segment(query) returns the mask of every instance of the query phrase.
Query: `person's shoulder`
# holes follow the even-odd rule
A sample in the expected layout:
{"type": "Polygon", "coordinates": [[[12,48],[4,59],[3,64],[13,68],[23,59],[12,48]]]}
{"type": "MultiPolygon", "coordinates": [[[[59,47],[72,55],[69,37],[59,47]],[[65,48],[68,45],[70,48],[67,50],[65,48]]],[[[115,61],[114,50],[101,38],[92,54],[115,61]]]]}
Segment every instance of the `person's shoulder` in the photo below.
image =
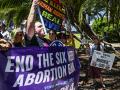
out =
{"type": "Polygon", "coordinates": [[[103,49],[105,48],[104,43],[101,43],[100,47],[103,49]]]}
{"type": "Polygon", "coordinates": [[[11,33],[7,30],[3,33],[9,34],[11,33]]]}
{"type": "Polygon", "coordinates": [[[49,39],[45,38],[39,38],[45,42],[45,43],[50,44],[51,42],[49,39]]]}
{"type": "Polygon", "coordinates": [[[34,35],[31,39],[26,33],[24,36],[25,40],[32,41],[30,40],[35,40],[37,37],[34,35]]]}

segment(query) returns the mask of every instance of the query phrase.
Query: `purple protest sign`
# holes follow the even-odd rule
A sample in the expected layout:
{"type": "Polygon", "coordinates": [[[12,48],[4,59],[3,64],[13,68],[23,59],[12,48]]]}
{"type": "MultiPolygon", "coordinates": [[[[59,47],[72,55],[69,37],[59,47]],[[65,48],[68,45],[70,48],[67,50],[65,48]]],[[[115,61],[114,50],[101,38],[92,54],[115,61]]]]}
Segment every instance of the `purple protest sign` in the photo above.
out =
{"type": "Polygon", "coordinates": [[[79,61],[76,56],[74,49],[70,47],[53,47],[45,48],[47,47],[41,48],[35,47],[31,47],[29,48],[13,48],[6,52],[0,52],[0,90],[76,90],[78,81],[79,79],[79,72],[80,68],[79,61]]]}

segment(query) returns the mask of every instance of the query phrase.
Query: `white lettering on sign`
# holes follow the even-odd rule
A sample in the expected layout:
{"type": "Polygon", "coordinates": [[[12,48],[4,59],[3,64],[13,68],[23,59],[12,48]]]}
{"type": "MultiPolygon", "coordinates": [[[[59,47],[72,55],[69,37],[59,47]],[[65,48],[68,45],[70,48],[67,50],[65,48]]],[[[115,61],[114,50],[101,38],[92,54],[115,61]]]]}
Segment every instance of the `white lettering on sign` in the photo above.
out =
{"type": "Polygon", "coordinates": [[[27,55],[25,56],[9,56],[7,57],[8,59],[7,65],[5,71],[6,72],[19,72],[22,71],[20,72],[29,71],[33,69],[33,56],[31,55],[27,55]],[[15,61],[15,64],[11,62],[14,61],[15,61]],[[16,68],[15,69],[13,68],[15,65],[16,68]]]}

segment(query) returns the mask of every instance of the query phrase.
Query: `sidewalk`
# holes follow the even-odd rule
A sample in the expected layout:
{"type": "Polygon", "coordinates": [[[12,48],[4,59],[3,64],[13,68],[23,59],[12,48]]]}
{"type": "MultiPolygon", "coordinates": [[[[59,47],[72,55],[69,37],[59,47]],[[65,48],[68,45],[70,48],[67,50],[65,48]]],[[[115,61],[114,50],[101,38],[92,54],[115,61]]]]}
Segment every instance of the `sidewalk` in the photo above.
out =
{"type": "Polygon", "coordinates": [[[111,45],[114,47],[119,47],[120,49],[120,43],[112,43],[111,45]]]}

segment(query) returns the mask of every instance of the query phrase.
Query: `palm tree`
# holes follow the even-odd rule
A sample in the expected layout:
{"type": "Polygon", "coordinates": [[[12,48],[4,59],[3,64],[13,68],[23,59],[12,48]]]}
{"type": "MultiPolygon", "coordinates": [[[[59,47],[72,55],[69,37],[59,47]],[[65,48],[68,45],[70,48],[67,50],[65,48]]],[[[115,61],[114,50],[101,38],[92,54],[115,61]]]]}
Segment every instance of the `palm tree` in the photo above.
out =
{"type": "MultiPolygon", "coordinates": [[[[66,10],[68,14],[67,17],[68,15],[68,19],[70,19],[70,21],[73,25],[76,24],[78,25],[76,26],[80,28],[77,29],[81,28],[83,32],[84,31],[90,38],[93,38],[93,36],[96,36],[94,32],[91,29],[89,25],[86,21],[86,15],[88,15],[95,18],[96,15],[102,18],[104,17],[105,16],[108,18],[107,23],[108,21],[108,25],[109,27],[109,23],[112,22],[114,26],[114,23],[118,25],[115,27],[119,28],[120,24],[119,21],[120,23],[120,1],[118,0],[69,0],[71,1],[67,0],[63,0],[64,4],[67,9],[66,10]],[[102,16],[100,13],[100,11],[105,11],[105,14],[102,16]]],[[[102,20],[104,19],[100,19],[102,20]]],[[[102,24],[102,21],[101,22],[102,24]]]]}
{"type": "Polygon", "coordinates": [[[20,25],[21,21],[27,18],[27,14],[28,15],[31,2],[28,0],[0,0],[0,19],[6,19],[6,20],[8,24],[11,19],[14,20],[14,21],[17,26],[20,25]]]}
{"type": "MultiPolygon", "coordinates": [[[[75,26],[78,30],[79,32],[83,31],[86,32],[87,35],[92,38],[92,36],[95,36],[95,34],[91,29],[89,25],[86,21],[86,15],[91,16],[89,17],[95,18],[96,15],[100,17],[102,17],[102,14],[101,16],[100,11],[103,11],[104,9],[106,17],[108,17],[107,22],[108,20],[108,25],[109,27],[109,23],[112,22],[114,27],[117,28],[119,28],[120,24],[120,0],[61,0],[65,8],[67,15],[67,19],[69,19],[70,23],[75,26]],[[116,23],[116,27],[115,25],[116,23]]],[[[10,19],[13,19],[15,21],[16,25],[18,25],[20,24],[22,20],[26,19],[29,12],[29,10],[31,3],[29,0],[0,0],[0,19],[3,18],[5,18],[9,23],[10,19]]]]}

